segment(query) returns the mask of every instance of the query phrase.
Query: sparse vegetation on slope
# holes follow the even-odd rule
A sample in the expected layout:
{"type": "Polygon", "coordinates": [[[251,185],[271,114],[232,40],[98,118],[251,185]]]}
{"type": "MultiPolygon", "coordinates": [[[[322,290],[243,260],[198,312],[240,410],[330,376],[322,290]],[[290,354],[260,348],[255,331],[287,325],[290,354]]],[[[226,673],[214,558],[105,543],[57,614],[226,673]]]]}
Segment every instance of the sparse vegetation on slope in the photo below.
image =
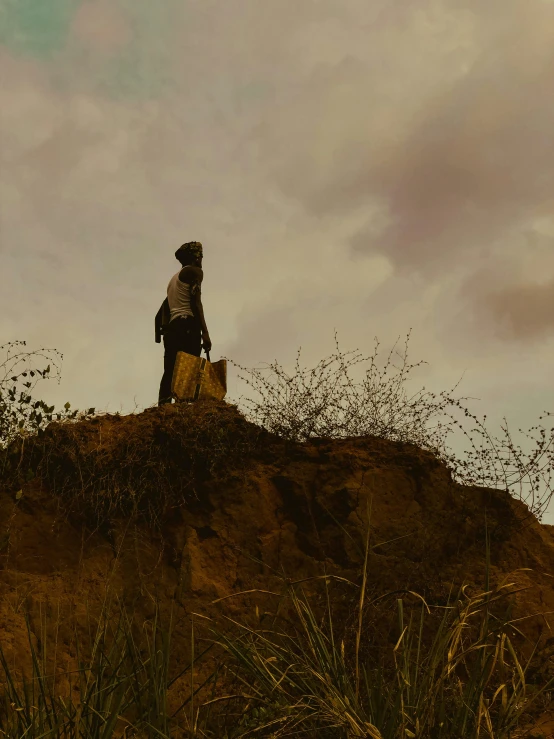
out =
{"type": "Polygon", "coordinates": [[[553,434],[541,429],[537,452],[526,461],[509,438],[504,447],[474,418],[489,444],[460,462],[449,451],[444,441],[455,421],[436,420],[450,408],[465,409],[449,394],[419,393],[407,399],[402,383],[413,365],[399,367],[399,377],[389,377],[391,355],[381,374],[373,361],[361,384],[351,380],[348,369],[365,358],[342,353],[338,352],[312,369],[289,375],[275,362],[267,378],[260,370],[243,370],[261,397],[243,401],[248,419],[232,404],[212,401],[164,406],[129,415],[59,413],[31,397],[34,382],[51,374],[26,374],[33,353],[22,354],[20,371],[9,376],[8,383],[22,382],[25,391],[2,394],[4,421],[0,465],[0,636],[15,634],[25,613],[28,645],[10,637],[0,642],[0,733],[19,739],[203,738],[396,739],[516,739],[533,712],[550,701],[554,666],[548,608],[554,607],[549,573],[554,556],[551,534],[535,520],[549,500],[553,434]],[[88,597],[97,603],[106,572],[122,603],[92,618],[88,597]],[[72,617],[61,615],[52,608],[58,593],[72,617]],[[364,501],[375,498],[374,519],[367,519],[364,501]],[[510,498],[507,491],[528,502],[530,510],[510,498]],[[513,489],[528,480],[531,494],[513,489]],[[485,569],[492,579],[478,587],[485,569]],[[518,525],[527,516],[528,530],[518,525]]]}
{"type": "Polygon", "coordinates": [[[247,424],[234,407],[223,402],[207,401],[201,403],[167,405],[147,411],[138,425],[134,415],[99,415],[86,423],[53,423],[39,435],[12,443],[4,458],[4,479],[16,486],[26,479],[37,479],[47,482],[50,492],[58,496],[66,509],[83,516],[90,522],[98,524],[118,516],[137,516],[155,525],[173,508],[193,503],[198,497],[197,489],[200,482],[207,479],[220,480],[238,471],[267,434],[253,424],[247,424]]]}
{"type": "MultiPolygon", "coordinates": [[[[424,389],[407,398],[404,383],[411,370],[424,363],[407,364],[407,351],[411,330],[406,337],[404,357],[397,352],[403,363],[399,368],[390,363],[396,344],[391,349],[383,370],[378,369],[376,363],[378,341],[373,355],[364,356],[356,350],[344,352],[340,348],[335,334],[336,353],[322,360],[312,369],[300,368],[298,351],[294,374],[290,374],[276,361],[261,369],[244,367],[228,359],[241,372],[239,376],[258,396],[241,399],[248,418],[273,433],[288,439],[301,442],[311,438],[348,438],[360,436],[372,436],[411,443],[433,452],[452,469],[455,479],[463,484],[487,486],[506,490],[529,506],[530,511],[540,520],[553,496],[552,477],[554,469],[554,426],[548,431],[538,424],[524,434],[537,447],[528,455],[513,441],[505,418],[502,439],[492,436],[485,426],[486,414],[481,421],[461,404],[467,397],[455,398],[451,396],[460,381],[449,391],[443,391],[438,395],[424,389]],[[447,436],[457,429],[465,435],[471,448],[463,459],[458,458],[447,445],[447,436]],[[370,365],[362,382],[354,382],[350,374],[351,368],[369,361],[370,365]],[[464,418],[471,418],[477,426],[468,432],[462,423],[464,418]],[[389,375],[391,369],[397,369],[398,375],[389,375]],[[453,413],[463,417],[461,422],[453,413]]],[[[553,414],[545,410],[542,418],[553,414]]]]}
{"type": "Polygon", "coordinates": [[[532,712],[549,701],[554,677],[538,686],[528,681],[530,658],[525,663],[514,639],[519,627],[506,615],[513,582],[470,594],[463,588],[443,606],[430,606],[415,593],[393,591],[367,603],[364,577],[359,589],[357,626],[351,633],[337,626],[328,586],[331,578],[321,577],[327,592],[327,606],[322,614],[299,585],[287,583],[283,595],[293,609],[284,621],[277,613],[242,623],[226,618],[212,636],[199,641],[191,620],[190,636],[201,647],[188,664],[176,664],[172,657],[172,608],[164,621],[157,608],[152,618],[141,623],[120,604],[107,603],[95,620],[88,613],[85,639],[74,631],[72,665],[63,667],[55,662],[56,642],[49,643],[45,629],[35,640],[27,617],[31,674],[9,661],[0,646],[0,735],[16,739],[116,739],[245,739],[249,737],[316,739],[453,739],[514,739],[525,735],[516,728],[532,717],[532,712]],[[364,616],[389,618],[388,600],[396,603],[396,626],[391,644],[375,640],[376,633],[364,616]],[[207,677],[198,678],[205,655],[214,645],[222,648],[207,677]],[[189,693],[174,693],[176,680],[185,677],[191,681],[189,693]]]}
{"type": "Polygon", "coordinates": [[[85,412],[71,410],[71,405],[68,401],[62,410],[57,410],[40,399],[33,397],[34,390],[39,380],[54,379],[59,383],[61,379],[61,366],[63,355],[56,350],[46,349],[27,351],[25,341],[15,341],[0,346],[0,354],[4,356],[0,362],[0,449],[5,448],[15,440],[35,435],[46,427],[53,421],[71,420],[89,418],[96,410],[92,408],[85,412]]]}
{"type": "Polygon", "coordinates": [[[241,680],[244,705],[238,721],[241,728],[234,736],[306,737],[389,739],[414,738],[441,739],[485,737],[501,739],[512,738],[522,716],[548,698],[554,679],[539,686],[527,684],[528,664],[523,664],[511,637],[518,629],[505,615],[497,616],[498,606],[514,587],[508,583],[493,590],[468,594],[465,587],[444,606],[429,606],[414,593],[390,593],[384,597],[396,597],[398,624],[395,644],[385,645],[374,640],[375,633],[363,623],[363,590],[360,600],[360,618],[355,638],[346,643],[339,635],[330,606],[325,619],[318,616],[308,597],[288,587],[295,614],[295,630],[283,634],[283,629],[243,627],[242,636],[220,636],[220,642],[232,658],[229,668],[241,680]],[[433,621],[430,631],[426,620],[433,621]]]}

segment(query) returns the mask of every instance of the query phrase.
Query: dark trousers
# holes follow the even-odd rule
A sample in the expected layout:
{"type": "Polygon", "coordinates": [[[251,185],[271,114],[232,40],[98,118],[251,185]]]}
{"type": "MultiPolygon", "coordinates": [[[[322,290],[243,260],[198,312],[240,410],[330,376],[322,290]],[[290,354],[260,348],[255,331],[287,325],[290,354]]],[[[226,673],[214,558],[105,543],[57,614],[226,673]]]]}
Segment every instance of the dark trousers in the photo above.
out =
{"type": "Polygon", "coordinates": [[[163,336],[164,348],[164,373],[160,384],[159,397],[159,404],[171,402],[171,386],[174,367],[178,350],[199,357],[201,352],[201,328],[198,320],[194,317],[180,317],[174,319],[165,327],[163,336]]]}

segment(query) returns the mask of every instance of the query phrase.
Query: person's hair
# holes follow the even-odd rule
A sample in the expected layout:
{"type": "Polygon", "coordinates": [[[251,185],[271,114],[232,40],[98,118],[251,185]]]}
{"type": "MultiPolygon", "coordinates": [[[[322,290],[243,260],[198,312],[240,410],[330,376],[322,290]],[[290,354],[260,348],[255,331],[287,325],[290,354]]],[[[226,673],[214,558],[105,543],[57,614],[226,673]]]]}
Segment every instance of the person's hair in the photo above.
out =
{"type": "Polygon", "coordinates": [[[192,241],[184,244],[175,252],[176,259],[184,266],[191,264],[197,257],[202,255],[202,246],[201,242],[192,241]]]}
{"type": "Polygon", "coordinates": [[[182,266],[185,266],[191,264],[194,258],[192,254],[182,251],[179,249],[175,252],[175,256],[182,266]]]}

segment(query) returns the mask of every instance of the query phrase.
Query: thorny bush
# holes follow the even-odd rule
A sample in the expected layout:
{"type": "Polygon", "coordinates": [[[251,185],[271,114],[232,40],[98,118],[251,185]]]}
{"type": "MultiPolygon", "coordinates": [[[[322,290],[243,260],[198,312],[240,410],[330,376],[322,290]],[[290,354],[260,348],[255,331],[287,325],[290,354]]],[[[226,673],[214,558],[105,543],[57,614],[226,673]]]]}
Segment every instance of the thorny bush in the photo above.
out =
{"type": "Polygon", "coordinates": [[[342,352],[335,333],[336,352],[310,368],[300,368],[300,348],[297,354],[294,372],[290,376],[277,361],[258,368],[246,368],[228,358],[229,362],[239,369],[239,377],[258,397],[239,397],[247,418],[270,432],[298,443],[315,437],[336,438],[371,436],[411,443],[433,452],[452,470],[455,481],[463,484],[501,488],[527,504],[531,513],[541,519],[553,494],[551,481],[554,464],[554,427],[548,432],[541,426],[533,426],[525,436],[536,443],[536,449],[528,455],[513,443],[506,418],[502,427],[503,438],[492,437],[481,420],[460,403],[468,397],[454,398],[452,394],[461,380],[449,391],[444,391],[438,396],[424,388],[408,398],[403,384],[410,371],[425,362],[407,365],[407,351],[411,328],[406,337],[405,350],[402,367],[390,363],[396,343],[391,350],[383,371],[377,368],[375,361],[379,344],[377,339],[374,353],[366,357],[357,350],[342,352]],[[470,449],[461,460],[446,444],[446,437],[453,431],[457,428],[468,438],[470,449]],[[370,364],[361,382],[355,382],[349,373],[352,367],[368,360],[370,364]],[[467,432],[450,410],[475,420],[476,427],[467,432]],[[478,449],[473,436],[475,432],[482,437],[478,449]],[[391,367],[399,371],[397,375],[389,375],[391,367]],[[538,438],[530,433],[537,430],[538,438]]]}
{"type": "MultiPolygon", "coordinates": [[[[414,444],[433,453],[449,467],[457,483],[503,489],[528,505],[530,513],[541,520],[554,491],[551,484],[554,461],[554,427],[548,432],[541,426],[533,426],[525,436],[536,444],[534,450],[527,455],[513,440],[505,418],[500,439],[491,435],[485,426],[486,415],[480,420],[462,404],[466,397],[456,398],[452,395],[460,381],[449,391],[444,391],[438,396],[424,388],[408,398],[404,384],[411,370],[426,362],[407,364],[407,352],[411,329],[406,340],[401,366],[392,363],[393,345],[383,370],[377,368],[378,339],[373,355],[365,357],[358,350],[342,352],[335,333],[336,352],[310,369],[300,368],[300,349],[297,355],[295,370],[290,376],[277,361],[262,368],[246,368],[228,358],[240,371],[239,376],[259,397],[240,397],[236,403],[247,419],[260,429],[296,444],[312,438],[339,438],[371,436],[414,444]],[[460,459],[447,444],[447,436],[458,429],[470,443],[460,459]],[[371,363],[360,381],[354,381],[350,373],[353,367],[367,361],[371,363]],[[457,418],[460,414],[475,421],[475,427],[468,432],[457,418]]],[[[31,397],[37,379],[53,377],[59,380],[61,354],[51,350],[26,351],[24,341],[1,346],[8,356],[0,366],[0,450],[42,431],[52,421],[78,420],[94,414],[94,408],[79,416],[67,402],[63,411],[55,413],[53,407],[31,397]],[[35,367],[39,358],[47,367],[35,367]]],[[[102,508],[117,509],[124,498],[119,491],[133,492],[128,502],[142,495],[135,487],[144,476],[159,479],[164,469],[146,471],[139,465],[142,474],[122,486],[113,479],[113,495],[102,485],[98,492],[102,500],[102,508]]],[[[194,466],[210,452],[223,468],[225,453],[235,457],[239,451],[232,442],[221,447],[213,440],[211,430],[206,439],[209,449],[194,441],[191,448],[198,452],[194,466]]],[[[91,455],[75,472],[79,487],[83,489],[82,469],[88,470],[89,479],[101,484],[107,457],[95,471],[90,465],[101,463],[99,455],[91,455]]],[[[130,472],[132,461],[137,461],[138,447],[128,445],[128,454],[121,469],[130,472]]],[[[51,438],[47,458],[55,459],[51,438]]],[[[176,414],[175,420],[184,421],[188,412],[176,414]]],[[[71,476],[68,471],[63,488],[68,489],[71,476]]],[[[69,450],[61,468],[68,470],[69,450]]],[[[218,433],[227,434],[223,419],[218,433]]],[[[215,431],[218,424],[214,419],[209,425],[215,431]]],[[[116,474],[113,470],[105,475],[110,479],[116,474]]],[[[55,431],[59,434],[71,435],[69,431],[55,431]]],[[[252,448],[250,439],[243,449],[252,448]]],[[[146,459],[150,459],[150,451],[145,449],[146,459]]],[[[169,499],[181,499],[170,494],[169,499]]]]}

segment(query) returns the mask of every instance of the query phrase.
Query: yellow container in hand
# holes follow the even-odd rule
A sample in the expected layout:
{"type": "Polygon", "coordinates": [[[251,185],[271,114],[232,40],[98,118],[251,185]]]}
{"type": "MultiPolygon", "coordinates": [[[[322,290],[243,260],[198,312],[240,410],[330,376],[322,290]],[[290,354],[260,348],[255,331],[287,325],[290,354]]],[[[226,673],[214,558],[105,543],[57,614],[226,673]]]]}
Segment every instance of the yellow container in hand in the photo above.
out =
{"type": "Polygon", "coordinates": [[[183,352],[178,352],[174,367],[172,382],[172,395],[178,400],[190,401],[209,398],[221,400],[225,397],[227,390],[227,363],[225,358],[211,364],[208,353],[206,358],[199,357],[183,352]]]}

